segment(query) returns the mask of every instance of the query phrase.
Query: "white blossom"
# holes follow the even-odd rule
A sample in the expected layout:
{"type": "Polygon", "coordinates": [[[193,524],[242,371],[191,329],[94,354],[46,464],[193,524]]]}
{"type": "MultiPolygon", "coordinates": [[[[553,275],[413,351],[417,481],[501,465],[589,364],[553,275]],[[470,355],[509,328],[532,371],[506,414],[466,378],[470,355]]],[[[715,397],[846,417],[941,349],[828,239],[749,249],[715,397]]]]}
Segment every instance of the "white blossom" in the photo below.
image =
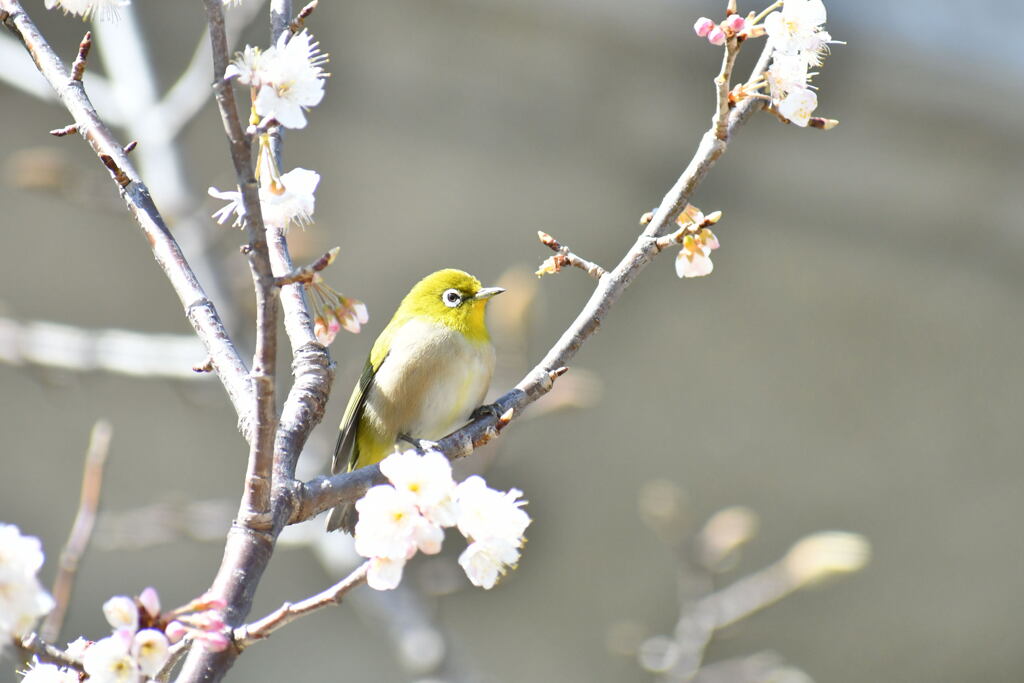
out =
{"type": "Polygon", "coordinates": [[[39,618],[50,612],[54,606],[53,599],[40,583],[36,575],[44,560],[41,543],[38,538],[22,535],[16,525],[0,524],[0,648],[13,637],[21,637],[30,632],[39,618]]]}
{"type": "Polygon", "coordinates": [[[781,11],[772,12],[764,21],[764,25],[774,50],[783,54],[802,56],[809,65],[820,65],[822,54],[832,37],[820,27],[826,22],[826,10],[822,0],[785,0],[781,11]]]}
{"type": "Polygon", "coordinates": [[[370,558],[388,558],[404,560],[416,552],[416,543],[412,535],[420,519],[420,515],[413,498],[407,493],[398,491],[392,485],[379,485],[371,488],[355,505],[358,514],[358,521],[354,529],[355,549],[358,554],[370,558]]]}
{"type": "Polygon", "coordinates": [[[107,600],[102,607],[105,618],[113,629],[126,629],[133,632],[138,629],[139,621],[138,609],[133,599],[127,596],[114,596],[107,600]]]}
{"type": "Polygon", "coordinates": [[[212,216],[219,224],[224,224],[232,215],[236,215],[232,225],[236,227],[241,226],[245,212],[240,191],[222,191],[209,186],[208,191],[209,196],[218,199],[224,200],[229,203],[217,210],[212,216]]]}
{"type": "Polygon", "coordinates": [[[476,541],[470,544],[460,556],[458,561],[473,584],[488,590],[494,587],[499,579],[510,568],[514,568],[520,557],[519,543],[513,542],[506,538],[494,537],[476,541]]]}
{"type": "Polygon", "coordinates": [[[80,16],[85,20],[92,16],[102,19],[112,19],[117,17],[117,9],[130,5],[130,0],[45,0],[45,9],[61,8],[65,14],[71,14],[80,16]]]}
{"type": "Polygon", "coordinates": [[[318,172],[301,168],[296,168],[265,184],[261,183],[259,194],[265,224],[285,228],[294,223],[300,226],[305,226],[312,222],[315,205],[315,191],[320,179],[318,172]]]}
{"type": "Polygon", "coordinates": [[[130,652],[133,641],[132,630],[122,629],[109,636],[96,642],[86,650],[83,659],[83,668],[88,675],[90,683],[138,683],[140,679],[139,667],[130,652]]]}
{"type": "Polygon", "coordinates": [[[20,683],[79,683],[79,678],[78,673],[70,669],[61,667],[50,663],[42,663],[34,657],[30,669],[26,671],[20,683]]]}
{"type": "Polygon", "coordinates": [[[798,126],[806,127],[813,112],[817,106],[817,97],[813,90],[807,89],[791,91],[777,106],[779,113],[798,126]]]}
{"type": "MultiPolygon", "coordinates": [[[[265,224],[285,228],[292,224],[304,226],[311,222],[315,207],[315,191],[320,179],[319,174],[312,170],[297,168],[279,176],[277,180],[262,181],[259,191],[260,205],[265,224]]],[[[210,186],[207,193],[212,197],[229,202],[211,215],[219,224],[223,224],[234,215],[233,226],[238,227],[243,225],[245,210],[240,190],[222,191],[210,186]]]]}
{"type": "Polygon", "coordinates": [[[255,58],[247,58],[247,52],[243,52],[242,59],[243,65],[225,73],[225,77],[237,75],[260,88],[252,105],[260,117],[273,117],[283,126],[290,128],[303,128],[306,124],[305,110],[318,104],[324,96],[324,79],[326,75],[322,67],[327,58],[319,49],[318,44],[307,30],[294,35],[287,31],[281,34],[276,44],[255,58]],[[246,69],[250,71],[248,75],[241,73],[246,69]]]}
{"type": "Polygon", "coordinates": [[[225,71],[224,79],[236,78],[242,84],[258,87],[261,83],[261,66],[264,53],[257,47],[246,45],[242,52],[236,54],[235,58],[225,71]]]}
{"type": "Polygon", "coordinates": [[[521,546],[523,533],[531,521],[526,512],[520,508],[526,503],[517,499],[523,493],[515,488],[505,493],[489,488],[481,477],[473,475],[458,485],[456,489],[456,499],[459,509],[457,526],[463,535],[474,540],[493,538],[502,538],[521,546]]]}
{"type": "Polygon", "coordinates": [[[399,558],[375,557],[370,559],[370,564],[367,575],[367,582],[370,587],[376,590],[392,590],[398,587],[401,580],[406,559],[399,558]]]}
{"type": "Polygon", "coordinates": [[[454,497],[455,487],[450,463],[444,455],[436,451],[429,451],[422,456],[412,449],[404,452],[397,452],[389,456],[380,463],[381,471],[397,490],[405,492],[412,496],[421,513],[435,524],[442,526],[452,526],[456,522],[454,497]]]}
{"type": "Polygon", "coordinates": [[[131,654],[137,664],[140,671],[147,676],[153,676],[161,670],[168,657],[169,647],[169,640],[161,631],[154,629],[144,629],[137,632],[132,640],[131,654]]]}

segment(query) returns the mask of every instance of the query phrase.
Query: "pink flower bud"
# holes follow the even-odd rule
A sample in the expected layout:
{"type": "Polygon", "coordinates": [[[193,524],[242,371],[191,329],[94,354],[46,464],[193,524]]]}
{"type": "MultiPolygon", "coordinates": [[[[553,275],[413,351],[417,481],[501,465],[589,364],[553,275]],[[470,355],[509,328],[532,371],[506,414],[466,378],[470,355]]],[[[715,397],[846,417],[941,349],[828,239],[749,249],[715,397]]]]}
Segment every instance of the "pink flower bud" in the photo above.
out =
{"type": "Polygon", "coordinates": [[[738,33],[744,29],[746,25],[746,21],[740,14],[731,14],[723,23],[726,28],[736,33],[738,33]]]}
{"type": "Polygon", "coordinates": [[[198,636],[205,644],[208,649],[214,652],[220,652],[226,650],[230,643],[230,639],[223,633],[217,632],[213,633],[205,632],[198,636]]]}
{"type": "Polygon", "coordinates": [[[172,643],[176,643],[187,634],[189,630],[185,625],[178,621],[171,621],[165,629],[165,634],[172,643]]]}
{"type": "Polygon", "coordinates": [[[706,17],[700,17],[695,23],[693,28],[696,34],[700,37],[706,37],[708,34],[715,26],[714,22],[710,19],[706,17]]]}
{"type": "Polygon", "coordinates": [[[724,44],[726,40],[726,36],[721,27],[715,26],[707,35],[708,41],[713,45],[720,46],[724,44]]]}
{"type": "Polygon", "coordinates": [[[151,587],[146,587],[139,595],[139,601],[142,606],[150,617],[155,618],[159,616],[160,612],[160,603],[158,594],[155,588],[151,587]]]}

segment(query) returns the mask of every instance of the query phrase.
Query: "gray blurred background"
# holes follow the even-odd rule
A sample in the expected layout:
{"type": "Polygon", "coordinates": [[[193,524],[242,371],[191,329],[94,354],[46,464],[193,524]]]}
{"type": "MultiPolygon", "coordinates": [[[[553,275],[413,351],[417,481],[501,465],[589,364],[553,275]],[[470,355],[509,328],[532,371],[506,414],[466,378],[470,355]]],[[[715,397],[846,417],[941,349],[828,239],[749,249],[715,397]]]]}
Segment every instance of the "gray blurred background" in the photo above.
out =
{"type": "MultiPolygon", "coordinates": [[[[576,360],[601,383],[579,395],[593,404],[514,423],[489,455],[488,482],[525,491],[534,523],[520,568],[494,591],[463,590],[430,603],[465,666],[492,682],[649,680],[632,659],[609,652],[605,632],[622,619],[667,633],[677,617],[674,556],[639,519],[637,493],[649,479],[667,479],[685,490],[694,524],[726,505],[745,504],[760,513],[762,529],[741,560],[736,577],[770,563],[805,533],[836,527],[866,534],[874,548],[867,571],[787,600],[730,630],[708,653],[713,660],[770,648],[818,681],[1020,681],[1024,672],[1018,625],[1024,611],[1022,458],[1022,186],[1024,53],[999,27],[1021,24],[1016,3],[830,2],[829,32],[839,40],[819,77],[819,114],[842,121],[832,132],[799,129],[762,114],[743,130],[693,199],[704,211],[723,210],[713,276],[680,282],[668,253],[637,280],[576,360]]],[[[322,4],[309,25],[331,57],[327,96],[304,131],[287,134],[286,164],[321,172],[315,226],[293,236],[296,255],[308,260],[337,243],[343,249],[326,280],[369,306],[371,321],[361,336],[341,335],[331,348],[339,370],[328,413],[311,446],[310,462],[330,449],[346,398],[373,339],[413,281],[442,266],[463,267],[489,283],[518,272],[524,291],[546,250],[534,238],[540,228],[610,268],[634,240],[639,215],[656,205],[687,162],[710,118],[719,52],[691,33],[697,15],[719,16],[724,3],[659,0],[376,0],[322,4]]],[[[120,514],[154,502],[237,500],[247,453],[220,385],[0,365],[0,429],[4,444],[0,518],[44,539],[47,581],[74,514],[88,428],[101,416],[115,426],[102,508],[120,514]]],[[[5,244],[0,260],[0,315],[168,334],[189,332],[181,308],[99,164],[79,138],[53,139],[46,132],[69,123],[62,110],[0,84],[6,178],[0,188],[5,244]],[[24,154],[56,156],[65,196],[18,187],[24,154]]],[[[244,654],[231,680],[409,680],[395,662],[386,627],[345,606],[305,619],[244,654]]],[[[178,539],[148,548],[96,544],[83,563],[65,634],[103,635],[102,600],[154,584],[171,606],[205,590],[220,560],[221,543],[178,539]]],[[[495,393],[504,392],[552,344],[588,296],[593,283],[579,271],[541,279],[521,344],[507,333],[495,393]]],[[[204,21],[200,3],[136,1],[164,88],[185,65],[204,21]]],[[[217,208],[204,189],[234,183],[217,113],[208,105],[182,137],[183,155],[201,216],[217,208]]],[[[281,548],[259,590],[254,616],[319,590],[334,579],[309,551],[281,548]]],[[[213,254],[226,260],[228,288],[244,303],[248,292],[239,232],[207,222],[213,254]]],[[[84,26],[31,2],[28,8],[68,60],[84,26]]],[[[266,44],[262,21],[245,33],[251,43],[266,44]]],[[[242,339],[246,304],[234,316],[242,339]]],[[[227,527],[213,514],[214,537],[227,527]]]]}

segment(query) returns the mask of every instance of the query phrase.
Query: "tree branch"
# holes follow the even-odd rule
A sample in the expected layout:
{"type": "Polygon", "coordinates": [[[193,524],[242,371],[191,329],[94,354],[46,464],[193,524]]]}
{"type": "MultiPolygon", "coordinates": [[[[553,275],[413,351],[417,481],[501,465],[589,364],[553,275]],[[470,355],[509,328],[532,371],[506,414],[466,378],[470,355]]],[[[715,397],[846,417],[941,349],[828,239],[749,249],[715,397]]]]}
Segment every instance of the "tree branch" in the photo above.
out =
{"type": "Polygon", "coordinates": [[[284,626],[302,617],[326,607],[339,604],[345,595],[352,589],[365,581],[369,565],[367,560],[345,578],[322,592],[296,603],[285,603],[273,612],[259,620],[235,629],[233,635],[235,647],[240,651],[260,640],[265,639],[284,626]]]}
{"type": "Polygon", "coordinates": [[[186,315],[206,349],[239,416],[239,428],[248,439],[250,432],[249,414],[252,394],[248,381],[246,368],[222,323],[214,305],[199,283],[151,198],[149,190],[139,177],[120,144],[99,117],[80,82],[71,80],[70,74],[17,0],[0,0],[0,12],[3,24],[22,41],[40,72],[51,85],[62,103],[71,114],[82,135],[105,164],[118,170],[111,174],[119,183],[121,196],[149,242],[158,263],[162,268],[183,305],[186,315]]]}
{"type": "MultiPolygon", "coordinates": [[[[463,457],[498,435],[508,421],[522,413],[523,409],[550,391],[556,378],[571,362],[580,348],[600,326],[622,293],[659,253],[658,238],[668,233],[675,219],[688,203],[694,191],[726,149],[728,143],[739,129],[758,111],[764,107],[764,100],[748,98],[728,112],[724,136],[718,136],[718,110],[710,128],[703,136],[696,152],[684,171],[663,199],[650,222],[616,267],[599,280],[593,293],[581,311],[544,358],[511,390],[495,401],[493,414],[482,416],[438,442],[438,448],[451,459],[463,457]]],[[[372,486],[386,481],[376,464],[351,472],[318,477],[297,486],[297,503],[288,523],[294,523],[305,520],[341,503],[358,499],[372,486]]],[[[727,93],[735,56],[723,60],[722,71],[716,79],[716,94],[724,87],[727,93]]],[[[765,46],[753,70],[751,80],[765,73],[772,49],[765,46]]]]}

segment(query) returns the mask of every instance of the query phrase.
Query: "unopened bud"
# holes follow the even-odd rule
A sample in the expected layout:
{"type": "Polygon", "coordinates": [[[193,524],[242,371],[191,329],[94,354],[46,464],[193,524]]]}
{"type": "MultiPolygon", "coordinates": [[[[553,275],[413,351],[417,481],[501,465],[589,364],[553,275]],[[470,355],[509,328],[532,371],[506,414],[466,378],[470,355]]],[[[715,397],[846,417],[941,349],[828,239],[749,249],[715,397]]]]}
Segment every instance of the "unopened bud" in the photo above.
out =
{"type": "Polygon", "coordinates": [[[700,37],[706,37],[715,26],[715,23],[710,19],[706,17],[700,17],[695,23],[693,28],[696,34],[700,37]]]}

